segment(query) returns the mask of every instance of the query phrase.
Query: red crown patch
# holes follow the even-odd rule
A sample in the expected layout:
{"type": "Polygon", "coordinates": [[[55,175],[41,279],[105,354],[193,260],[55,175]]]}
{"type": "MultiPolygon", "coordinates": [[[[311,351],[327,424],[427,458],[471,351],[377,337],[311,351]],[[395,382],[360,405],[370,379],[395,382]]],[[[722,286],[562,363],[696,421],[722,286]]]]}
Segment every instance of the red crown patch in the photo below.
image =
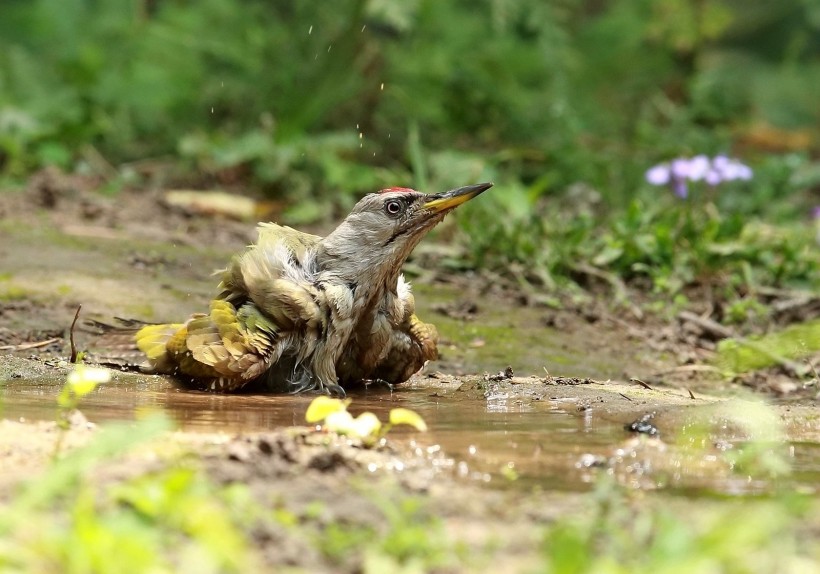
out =
{"type": "Polygon", "coordinates": [[[406,193],[414,192],[415,190],[409,188],[399,187],[390,187],[392,188],[387,188],[380,191],[379,193],[399,192],[406,193]]]}

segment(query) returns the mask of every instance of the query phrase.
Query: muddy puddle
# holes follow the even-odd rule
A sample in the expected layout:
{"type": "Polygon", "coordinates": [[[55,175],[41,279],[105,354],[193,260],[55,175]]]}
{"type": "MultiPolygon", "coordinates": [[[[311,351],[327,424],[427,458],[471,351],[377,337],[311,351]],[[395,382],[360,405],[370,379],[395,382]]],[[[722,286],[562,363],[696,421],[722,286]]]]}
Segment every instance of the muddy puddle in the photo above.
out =
{"type": "MultiPolygon", "coordinates": [[[[393,391],[383,388],[369,389],[351,393],[351,412],[372,411],[385,421],[391,409],[400,406],[416,410],[427,422],[431,430],[424,434],[396,429],[391,436],[397,440],[433,451],[441,450],[453,459],[453,473],[472,480],[496,483],[513,472],[530,481],[538,481],[546,488],[576,488],[579,475],[567,476],[581,455],[592,446],[603,448],[624,431],[615,423],[599,421],[593,424],[590,417],[577,417],[554,405],[544,404],[537,408],[486,403],[473,397],[461,396],[452,389],[412,388],[393,391]]],[[[182,430],[234,434],[275,430],[282,427],[304,425],[304,413],[313,396],[267,395],[217,395],[181,389],[158,377],[125,376],[101,388],[83,400],[82,413],[93,423],[135,419],[150,410],[161,410],[174,419],[182,430]]],[[[60,380],[11,380],[0,386],[0,402],[4,418],[27,421],[54,420],[56,414],[55,401],[61,385],[60,380]]]]}
{"type": "MultiPolygon", "coordinates": [[[[767,492],[773,483],[762,477],[735,473],[729,452],[740,452],[759,430],[744,428],[744,418],[764,416],[763,425],[777,423],[778,410],[768,406],[761,416],[758,403],[735,401],[699,397],[692,400],[687,393],[670,390],[652,391],[620,383],[596,383],[578,379],[517,378],[493,384],[484,377],[456,377],[435,373],[416,377],[409,385],[394,391],[377,386],[352,392],[351,412],[372,411],[385,421],[390,409],[400,406],[417,410],[429,424],[429,433],[394,430],[391,439],[429,453],[443,453],[450,461],[445,472],[462,479],[495,487],[567,491],[586,490],[602,471],[616,476],[621,482],[639,488],[688,491],[705,489],[730,494],[767,492]],[[660,435],[630,433],[624,426],[645,419],[660,435]]],[[[244,394],[216,395],[182,389],[160,377],[120,373],[85,399],[81,411],[91,423],[134,419],[149,411],[162,410],[184,431],[237,435],[304,425],[304,413],[313,396],[244,394]]],[[[820,428],[817,422],[799,415],[800,429],[792,423],[764,455],[779,458],[794,470],[787,480],[792,487],[813,492],[820,479],[820,446],[816,441],[820,428]]],[[[3,418],[28,421],[55,420],[55,402],[63,375],[51,374],[11,378],[0,385],[3,418]]]]}

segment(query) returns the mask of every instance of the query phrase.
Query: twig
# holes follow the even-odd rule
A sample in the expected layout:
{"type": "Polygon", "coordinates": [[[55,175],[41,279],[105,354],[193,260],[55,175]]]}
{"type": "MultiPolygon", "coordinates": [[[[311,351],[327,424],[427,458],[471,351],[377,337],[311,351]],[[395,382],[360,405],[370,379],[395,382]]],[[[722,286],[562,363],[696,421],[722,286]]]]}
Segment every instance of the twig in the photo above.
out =
{"type": "Polygon", "coordinates": [[[59,341],[61,339],[58,337],[49,339],[35,342],[22,343],[17,345],[8,345],[0,346],[0,351],[14,351],[25,350],[42,347],[46,346],[59,341]]]}
{"type": "Polygon", "coordinates": [[[77,309],[69,331],[70,347],[71,351],[70,358],[70,362],[73,364],[77,362],[78,352],[75,344],[74,335],[75,327],[81,311],[82,305],[80,304],[77,309]]]}
{"type": "Polygon", "coordinates": [[[719,339],[730,338],[735,336],[734,331],[707,317],[704,317],[688,311],[683,311],[678,314],[678,317],[681,321],[693,323],[709,334],[719,339]]]}
{"type": "Polygon", "coordinates": [[[686,389],[688,393],[690,398],[693,400],[697,399],[696,398],[691,390],[691,389],[686,388],[688,389],[686,389]]]}
{"type": "Polygon", "coordinates": [[[630,382],[637,384],[648,390],[654,390],[650,385],[643,381],[634,377],[630,378],[630,382]]]}
{"type": "Polygon", "coordinates": [[[630,402],[633,402],[633,400],[623,393],[621,393],[619,392],[618,394],[630,402]]]}

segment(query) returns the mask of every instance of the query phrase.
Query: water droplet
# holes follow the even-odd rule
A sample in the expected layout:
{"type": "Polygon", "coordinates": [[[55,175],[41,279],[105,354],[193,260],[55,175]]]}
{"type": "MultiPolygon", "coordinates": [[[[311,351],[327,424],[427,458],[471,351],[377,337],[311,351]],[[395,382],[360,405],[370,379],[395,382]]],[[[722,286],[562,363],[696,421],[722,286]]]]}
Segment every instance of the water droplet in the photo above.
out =
{"type": "Polygon", "coordinates": [[[313,26],[312,24],[309,28],[308,35],[312,34],[313,26]]]}

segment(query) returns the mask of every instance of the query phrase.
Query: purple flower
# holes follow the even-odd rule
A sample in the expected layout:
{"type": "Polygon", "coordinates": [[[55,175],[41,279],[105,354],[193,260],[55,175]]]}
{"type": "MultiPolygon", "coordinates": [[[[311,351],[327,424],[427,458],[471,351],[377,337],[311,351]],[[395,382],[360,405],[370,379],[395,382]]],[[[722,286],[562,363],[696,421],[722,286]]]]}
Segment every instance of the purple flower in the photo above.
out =
{"type": "Polygon", "coordinates": [[[728,158],[725,156],[721,155],[714,158],[712,163],[712,167],[719,175],[721,181],[748,180],[752,178],[753,173],[750,167],[737,160],[728,158]]]}
{"type": "Polygon", "coordinates": [[[818,205],[813,208],[812,213],[812,218],[816,220],[820,220],[820,205],[818,205]]]}
{"type": "Polygon", "coordinates": [[[717,155],[712,161],[712,168],[719,172],[723,172],[730,162],[729,158],[723,155],[717,155]]]}
{"type": "Polygon", "coordinates": [[[646,172],[645,177],[648,183],[658,186],[668,184],[670,180],[670,170],[668,164],[660,164],[651,168],[646,172]]]}
{"type": "Polygon", "coordinates": [[[660,186],[668,184],[678,197],[685,199],[688,195],[687,181],[695,182],[704,181],[709,187],[714,187],[725,181],[740,180],[750,180],[753,175],[751,168],[737,160],[731,159],[724,155],[719,155],[712,159],[703,154],[690,158],[677,158],[667,163],[658,164],[647,171],[645,177],[648,183],[660,186]]]}
{"type": "Polygon", "coordinates": [[[721,174],[711,167],[706,173],[704,178],[707,184],[711,186],[715,186],[721,183],[722,179],[721,174]]]}
{"type": "Polygon", "coordinates": [[[688,187],[685,179],[675,179],[672,185],[673,191],[675,195],[682,199],[687,199],[688,195],[688,187]]]}
{"type": "Polygon", "coordinates": [[[701,154],[692,158],[689,162],[689,167],[688,165],[689,173],[688,173],[690,181],[698,181],[704,178],[710,169],[710,159],[705,155],[701,154]]]}
{"type": "Polygon", "coordinates": [[[751,180],[753,176],[753,172],[751,168],[743,164],[738,163],[738,179],[743,180],[751,180]]]}
{"type": "Polygon", "coordinates": [[[689,177],[690,168],[690,164],[688,159],[683,158],[679,158],[671,161],[671,172],[674,180],[678,180],[678,179],[682,180],[689,177]]]}

